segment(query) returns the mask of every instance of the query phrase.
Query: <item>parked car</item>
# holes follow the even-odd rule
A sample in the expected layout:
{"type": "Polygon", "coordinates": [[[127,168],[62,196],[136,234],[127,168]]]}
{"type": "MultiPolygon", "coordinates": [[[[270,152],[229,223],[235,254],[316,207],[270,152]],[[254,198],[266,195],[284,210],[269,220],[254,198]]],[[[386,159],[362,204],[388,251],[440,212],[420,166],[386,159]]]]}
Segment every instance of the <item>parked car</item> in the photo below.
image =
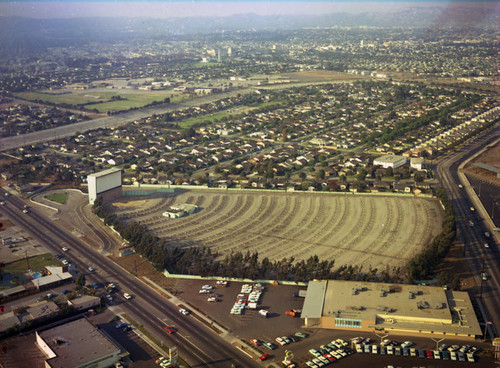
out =
{"type": "Polygon", "coordinates": [[[256,339],[252,339],[251,338],[250,343],[253,345],[257,347],[261,345],[262,344],[260,340],[256,339]]]}
{"type": "Polygon", "coordinates": [[[190,313],[189,311],[183,308],[181,308],[180,307],[179,312],[184,315],[189,315],[190,313]]]}
{"type": "Polygon", "coordinates": [[[264,342],[262,345],[271,350],[273,350],[277,348],[276,345],[275,345],[272,343],[268,342],[264,342]]]}
{"type": "Polygon", "coordinates": [[[406,341],[402,343],[401,346],[402,348],[406,348],[412,346],[413,344],[414,343],[410,341],[406,341]]]}
{"type": "Polygon", "coordinates": [[[128,299],[132,299],[132,295],[128,294],[129,293],[124,293],[123,295],[125,299],[130,300],[128,299]]]}
{"type": "Polygon", "coordinates": [[[270,359],[270,355],[267,353],[262,354],[259,358],[259,360],[264,361],[268,359],[269,357],[270,359]]]}

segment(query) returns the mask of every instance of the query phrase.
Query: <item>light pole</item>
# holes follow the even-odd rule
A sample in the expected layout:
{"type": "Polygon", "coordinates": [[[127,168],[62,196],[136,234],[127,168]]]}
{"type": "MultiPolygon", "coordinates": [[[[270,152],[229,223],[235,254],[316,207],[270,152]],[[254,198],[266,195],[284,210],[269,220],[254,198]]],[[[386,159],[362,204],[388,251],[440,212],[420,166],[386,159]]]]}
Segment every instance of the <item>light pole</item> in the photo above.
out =
{"type": "Polygon", "coordinates": [[[382,343],[383,339],[389,335],[385,334],[387,335],[383,335],[375,334],[376,336],[380,338],[380,343],[382,343]]]}
{"type": "Polygon", "coordinates": [[[440,351],[439,350],[438,344],[446,339],[442,338],[444,339],[437,339],[431,338],[431,341],[432,339],[435,343],[436,341],[436,351],[440,351]]]}

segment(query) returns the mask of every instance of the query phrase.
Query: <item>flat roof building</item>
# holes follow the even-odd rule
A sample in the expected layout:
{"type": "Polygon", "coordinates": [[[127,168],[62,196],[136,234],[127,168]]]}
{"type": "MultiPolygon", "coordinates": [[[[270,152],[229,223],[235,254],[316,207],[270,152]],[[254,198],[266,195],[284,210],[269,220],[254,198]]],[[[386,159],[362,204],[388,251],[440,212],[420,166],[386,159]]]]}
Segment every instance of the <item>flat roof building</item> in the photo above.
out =
{"type": "Polygon", "coordinates": [[[385,155],[377,158],[373,161],[373,165],[378,165],[383,167],[384,168],[390,168],[388,167],[395,168],[400,167],[406,164],[407,162],[407,158],[403,156],[393,155],[385,155]]]}
{"type": "Polygon", "coordinates": [[[470,339],[474,339],[482,334],[471,301],[467,292],[449,290],[439,287],[347,281],[313,281],[309,283],[302,313],[306,326],[319,328],[364,331],[379,333],[390,333],[402,335],[427,335],[441,337],[456,337],[470,339]]]}
{"type": "Polygon", "coordinates": [[[47,358],[45,362],[45,367],[58,368],[72,368],[87,367],[102,368],[111,366],[127,353],[122,354],[122,349],[116,345],[108,338],[95,326],[86,319],[82,318],[77,320],[60,325],[41,332],[36,332],[36,341],[41,350],[46,354],[47,358]]]}

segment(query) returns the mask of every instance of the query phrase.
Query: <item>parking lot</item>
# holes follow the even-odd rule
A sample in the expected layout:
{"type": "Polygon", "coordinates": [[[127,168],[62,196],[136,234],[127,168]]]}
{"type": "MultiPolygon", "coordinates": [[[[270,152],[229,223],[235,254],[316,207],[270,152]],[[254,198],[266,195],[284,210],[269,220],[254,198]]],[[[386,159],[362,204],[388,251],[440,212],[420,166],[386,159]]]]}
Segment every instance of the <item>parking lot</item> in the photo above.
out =
{"type": "MultiPolygon", "coordinates": [[[[293,361],[300,367],[304,367],[306,362],[314,357],[308,352],[312,348],[317,348],[339,338],[343,339],[350,343],[352,338],[359,336],[368,337],[376,344],[380,344],[381,339],[373,333],[360,333],[355,331],[319,330],[303,327],[303,319],[286,315],[284,311],[292,309],[302,309],[304,299],[292,295],[304,287],[264,284],[265,288],[258,307],[269,311],[269,318],[260,317],[257,310],[245,310],[242,315],[231,315],[230,312],[244,283],[232,282],[225,288],[215,288],[216,282],[204,280],[177,280],[177,290],[186,290],[178,296],[186,302],[186,306],[191,309],[197,309],[230,331],[234,335],[247,342],[253,339],[258,339],[264,342],[271,342],[278,347],[272,351],[261,345],[255,350],[272,355],[270,360],[278,363],[282,361],[286,350],[293,350],[294,357],[293,361]],[[308,337],[281,347],[276,341],[276,337],[293,335],[299,331],[306,333],[308,337]],[[203,285],[214,285],[213,294],[200,294],[203,285]],[[217,302],[206,301],[210,296],[217,294],[217,302]]],[[[349,367],[359,367],[364,365],[368,367],[386,367],[390,365],[402,367],[491,367],[493,363],[492,358],[485,357],[484,353],[480,353],[476,363],[437,360],[417,357],[358,353],[355,353],[335,362],[336,366],[349,367]]],[[[436,350],[436,343],[429,337],[411,337],[392,335],[387,337],[400,343],[409,339],[415,343],[415,348],[422,349],[436,350]]],[[[483,349],[488,349],[488,344],[483,344],[477,341],[463,341],[447,339],[442,342],[451,345],[472,345],[479,346],[483,349]]]]}

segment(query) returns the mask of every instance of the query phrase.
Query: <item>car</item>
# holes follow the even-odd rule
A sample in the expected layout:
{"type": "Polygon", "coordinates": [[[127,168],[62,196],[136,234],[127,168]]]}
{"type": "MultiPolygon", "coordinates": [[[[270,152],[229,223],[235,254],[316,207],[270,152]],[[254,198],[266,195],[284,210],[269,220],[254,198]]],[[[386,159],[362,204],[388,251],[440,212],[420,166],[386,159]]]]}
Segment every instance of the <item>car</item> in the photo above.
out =
{"type": "Polygon", "coordinates": [[[122,328],[122,332],[126,333],[127,332],[131,331],[132,329],[133,328],[129,325],[126,326],[122,328]]]}
{"type": "Polygon", "coordinates": [[[467,361],[470,362],[475,362],[475,359],[473,354],[471,353],[467,353],[467,361]]]}
{"type": "Polygon", "coordinates": [[[129,293],[125,293],[124,292],[123,297],[128,300],[131,299],[132,299],[132,295],[128,294],[129,293]]]}
{"type": "Polygon", "coordinates": [[[450,352],[446,351],[448,350],[443,350],[442,353],[442,359],[445,360],[450,360],[450,352]]]}
{"type": "Polygon", "coordinates": [[[355,344],[355,348],[357,353],[363,353],[363,348],[361,344],[360,343],[356,343],[358,344],[355,344]]]}
{"type": "Polygon", "coordinates": [[[267,342],[263,342],[263,344],[261,344],[270,350],[275,350],[277,348],[276,345],[272,344],[274,343],[267,342]]]}
{"type": "Polygon", "coordinates": [[[289,337],[285,336],[280,337],[282,338],[282,339],[285,343],[285,345],[292,343],[292,341],[289,337]]]}
{"type": "Polygon", "coordinates": [[[364,347],[364,353],[370,353],[371,349],[371,345],[367,344],[365,344],[364,347]]]}
{"type": "Polygon", "coordinates": [[[164,330],[170,334],[175,333],[175,331],[176,331],[174,327],[170,326],[164,326],[164,330]]]}
{"type": "Polygon", "coordinates": [[[382,355],[386,355],[386,348],[385,346],[381,346],[380,349],[380,354],[382,355]]]}
{"type": "Polygon", "coordinates": [[[418,357],[421,358],[426,358],[426,354],[424,349],[417,349],[418,357]]]}
{"type": "Polygon", "coordinates": [[[251,338],[250,343],[253,345],[257,347],[261,345],[262,344],[260,340],[256,339],[252,339],[251,338]]]}
{"type": "Polygon", "coordinates": [[[384,339],[380,344],[381,347],[383,347],[387,346],[391,344],[391,340],[387,339],[384,339]]]}
{"type": "Polygon", "coordinates": [[[22,212],[26,214],[30,213],[29,212],[29,210],[27,209],[23,209],[23,211],[22,212]]]}
{"type": "Polygon", "coordinates": [[[209,285],[203,285],[202,288],[204,290],[210,290],[214,288],[213,286],[209,285]]]}
{"type": "Polygon", "coordinates": [[[447,348],[449,349],[446,349],[450,352],[456,351],[460,349],[460,346],[456,345],[453,345],[447,348]]]}
{"type": "Polygon", "coordinates": [[[65,252],[66,252],[70,249],[66,247],[62,247],[62,251],[65,252]]]}
{"type": "Polygon", "coordinates": [[[69,265],[69,261],[66,259],[64,259],[60,262],[64,265],[69,265]]]}
{"type": "Polygon", "coordinates": [[[311,361],[307,361],[306,364],[307,367],[312,368],[317,368],[318,366],[311,361]]]}
{"type": "Polygon", "coordinates": [[[322,355],[330,362],[332,362],[336,360],[336,358],[330,354],[324,354],[326,355],[322,355]]]}
{"type": "Polygon", "coordinates": [[[403,348],[402,351],[403,356],[407,357],[410,356],[410,352],[409,348],[403,348]]]}
{"type": "Polygon", "coordinates": [[[267,353],[262,354],[259,358],[259,360],[264,361],[268,359],[269,357],[270,359],[270,355],[267,353]]]}
{"type": "Polygon", "coordinates": [[[441,356],[439,351],[437,350],[435,350],[433,351],[434,359],[439,359],[437,360],[441,359],[441,356]]]}
{"type": "Polygon", "coordinates": [[[115,328],[119,329],[124,327],[129,325],[127,324],[129,323],[123,322],[120,323],[115,326],[115,328]]]}
{"type": "Polygon", "coordinates": [[[184,315],[189,315],[190,313],[189,311],[183,308],[181,308],[180,307],[179,312],[184,315]]]}
{"type": "Polygon", "coordinates": [[[395,347],[394,350],[394,354],[398,356],[402,355],[402,349],[399,347],[395,347]]]}
{"type": "Polygon", "coordinates": [[[60,260],[64,257],[63,256],[59,254],[55,254],[55,258],[59,260],[60,260]]]}
{"type": "Polygon", "coordinates": [[[489,244],[488,243],[484,243],[484,246],[485,248],[489,248],[489,244]]]}
{"type": "Polygon", "coordinates": [[[105,296],[105,297],[108,301],[109,302],[111,303],[113,300],[112,296],[108,294],[106,295],[105,296]]]}
{"type": "Polygon", "coordinates": [[[374,344],[373,346],[372,344],[371,353],[374,354],[378,354],[378,346],[374,344]]]}
{"type": "Polygon", "coordinates": [[[313,355],[315,357],[317,357],[321,355],[321,353],[315,349],[313,348],[312,347],[309,351],[309,353],[313,355]]]}
{"type": "Polygon", "coordinates": [[[10,195],[10,193],[6,192],[5,191],[5,195],[4,193],[5,197],[11,196],[10,195]]]}
{"type": "Polygon", "coordinates": [[[448,346],[449,345],[447,345],[443,343],[443,344],[440,345],[438,349],[441,353],[442,352],[446,350],[447,350],[448,346]]]}
{"type": "Polygon", "coordinates": [[[466,361],[466,357],[464,353],[460,352],[458,352],[458,360],[462,362],[466,361]]]}
{"type": "Polygon", "coordinates": [[[199,294],[210,294],[210,291],[206,289],[201,289],[200,291],[199,289],[199,294]]]}
{"type": "Polygon", "coordinates": [[[413,342],[411,341],[406,341],[402,343],[401,346],[402,348],[406,348],[412,346],[413,344],[413,342]]]}
{"type": "Polygon", "coordinates": [[[3,205],[1,206],[5,205],[5,202],[4,201],[0,201],[0,205],[3,205]]]}
{"type": "Polygon", "coordinates": [[[457,353],[455,351],[451,351],[450,353],[450,357],[452,361],[456,361],[457,359],[457,353]]]}
{"type": "Polygon", "coordinates": [[[470,346],[469,345],[466,345],[462,346],[459,350],[460,352],[465,353],[470,349],[470,346]]]}
{"type": "Polygon", "coordinates": [[[123,363],[119,362],[118,362],[114,364],[114,368],[124,368],[124,367],[123,363]]]}
{"type": "Polygon", "coordinates": [[[206,299],[208,300],[206,301],[211,302],[217,302],[217,298],[213,297],[210,297],[206,299]]]}
{"type": "Polygon", "coordinates": [[[56,295],[52,293],[49,293],[45,296],[49,299],[54,298],[56,295]]]}
{"type": "Polygon", "coordinates": [[[430,350],[425,350],[426,358],[431,359],[433,359],[433,352],[430,350]]]}
{"type": "Polygon", "coordinates": [[[361,344],[359,343],[363,342],[364,338],[362,337],[356,337],[351,339],[352,343],[357,344],[361,344]]]}
{"type": "Polygon", "coordinates": [[[294,335],[300,338],[307,338],[308,336],[309,335],[301,332],[296,332],[294,335]]]}
{"type": "Polygon", "coordinates": [[[410,355],[411,357],[415,357],[417,356],[417,352],[415,348],[410,348],[410,355]]]}
{"type": "Polygon", "coordinates": [[[93,267],[89,266],[88,269],[89,272],[94,272],[95,270],[93,267]]]}
{"type": "Polygon", "coordinates": [[[388,345],[390,346],[387,346],[387,354],[390,355],[394,355],[394,347],[392,345],[388,345]]]}

